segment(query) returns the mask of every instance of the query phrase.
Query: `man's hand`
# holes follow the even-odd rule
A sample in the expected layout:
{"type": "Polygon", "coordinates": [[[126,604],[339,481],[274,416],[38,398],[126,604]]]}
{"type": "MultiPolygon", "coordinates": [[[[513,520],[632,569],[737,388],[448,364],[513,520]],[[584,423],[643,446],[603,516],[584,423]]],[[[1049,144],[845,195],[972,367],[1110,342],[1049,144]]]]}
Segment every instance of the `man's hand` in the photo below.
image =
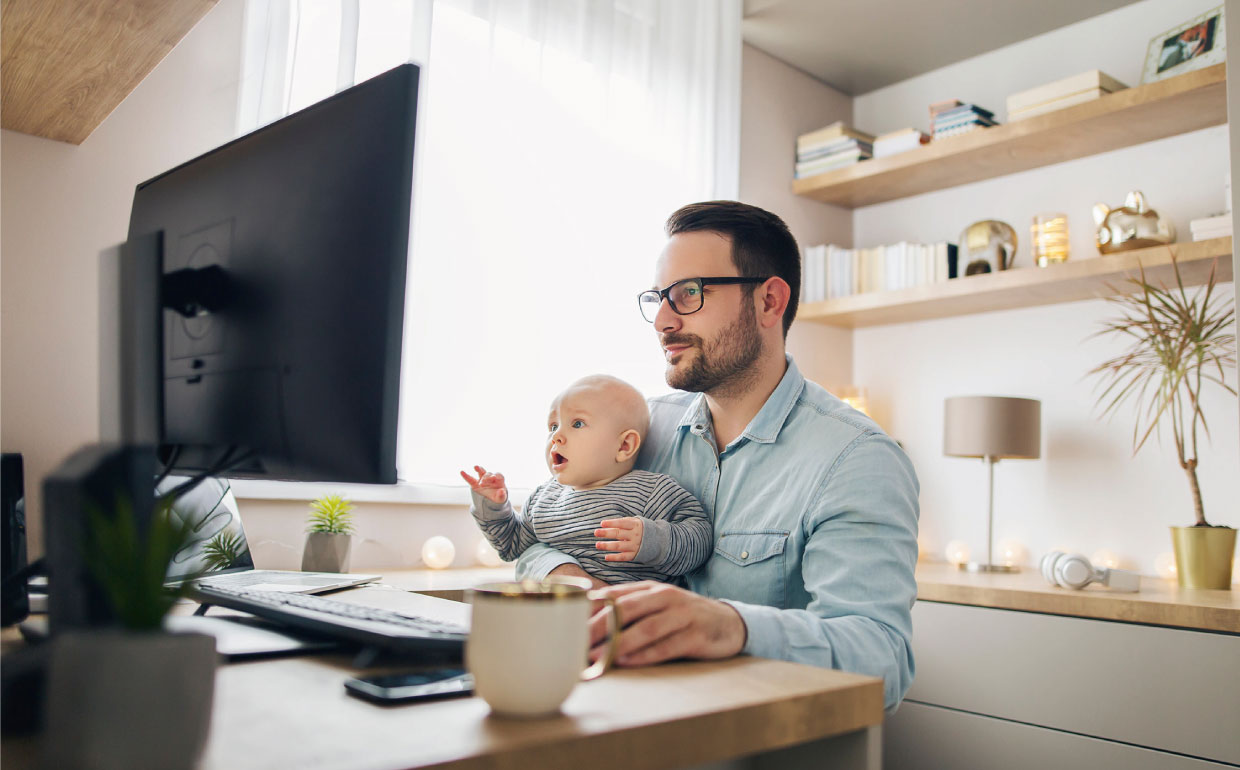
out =
{"type": "Polygon", "coordinates": [[[604,538],[595,544],[596,549],[617,552],[607,554],[604,558],[608,561],[634,561],[641,546],[643,531],[643,519],[639,517],[627,517],[618,519],[600,521],[600,528],[593,533],[596,538],[604,538]]]}
{"type": "Polygon", "coordinates": [[[496,473],[490,473],[480,466],[473,466],[478,475],[477,479],[464,471],[459,472],[472,490],[499,506],[508,500],[508,491],[502,474],[496,473]]]}
{"type": "Polygon", "coordinates": [[[578,564],[566,563],[557,567],[550,572],[548,576],[557,576],[580,577],[588,579],[591,583],[593,589],[604,588],[609,587],[609,584],[590,575],[582,569],[578,564]]]}
{"type": "MultiPolygon", "coordinates": [[[[728,658],[741,653],[747,638],[747,629],[740,615],[729,605],[667,584],[646,581],[612,586],[599,592],[615,599],[623,628],[615,660],[621,666],[640,666],[681,658],[711,659],[728,658]]],[[[590,622],[591,645],[597,645],[606,638],[606,610],[596,611],[590,622]]],[[[592,660],[602,657],[603,649],[594,646],[589,654],[592,660]]]]}

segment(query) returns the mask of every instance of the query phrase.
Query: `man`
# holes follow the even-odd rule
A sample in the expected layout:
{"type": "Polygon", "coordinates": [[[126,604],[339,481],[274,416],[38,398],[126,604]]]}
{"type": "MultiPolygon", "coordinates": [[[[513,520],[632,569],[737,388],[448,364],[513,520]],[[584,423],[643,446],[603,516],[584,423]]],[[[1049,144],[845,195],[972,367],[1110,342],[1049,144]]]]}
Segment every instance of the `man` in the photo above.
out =
{"type": "MultiPolygon", "coordinates": [[[[785,351],[785,335],[795,316],[800,283],[799,249],[784,222],[771,213],[742,203],[719,201],[687,205],[668,218],[668,241],[657,263],[655,289],[642,294],[639,301],[665,352],[667,383],[683,392],[651,400],[651,429],[637,466],[672,476],[700,500],[714,523],[715,552],[703,567],[687,576],[689,590],[645,582],[609,587],[625,626],[618,652],[619,665],[645,665],[678,658],[723,658],[742,653],[883,676],[887,709],[895,709],[913,679],[910,610],[916,594],[918,482],[906,454],[873,422],[803,377],[785,351]]],[[[522,554],[516,571],[524,577],[586,574],[569,556],[537,545],[522,554]]],[[[592,620],[594,642],[602,640],[602,618],[592,620]]]]}

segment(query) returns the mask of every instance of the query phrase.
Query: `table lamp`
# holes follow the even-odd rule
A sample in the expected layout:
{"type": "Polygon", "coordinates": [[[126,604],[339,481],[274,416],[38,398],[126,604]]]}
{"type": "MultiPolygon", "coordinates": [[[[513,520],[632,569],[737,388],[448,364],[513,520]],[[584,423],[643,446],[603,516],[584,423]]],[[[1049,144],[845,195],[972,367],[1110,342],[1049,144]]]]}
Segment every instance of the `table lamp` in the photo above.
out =
{"type": "Polygon", "coordinates": [[[1001,459],[1038,459],[1040,455],[1040,401],[1032,399],[994,396],[960,396],[946,399],[944,422],[944,454],[948,456],[982,458],[987,465],[989,480],[987,548],[986,563],[971,562],[959,567],[972,572],[1017,572],[1017,566],[994,564],[993,554],[994,465],[1001,459]]]}

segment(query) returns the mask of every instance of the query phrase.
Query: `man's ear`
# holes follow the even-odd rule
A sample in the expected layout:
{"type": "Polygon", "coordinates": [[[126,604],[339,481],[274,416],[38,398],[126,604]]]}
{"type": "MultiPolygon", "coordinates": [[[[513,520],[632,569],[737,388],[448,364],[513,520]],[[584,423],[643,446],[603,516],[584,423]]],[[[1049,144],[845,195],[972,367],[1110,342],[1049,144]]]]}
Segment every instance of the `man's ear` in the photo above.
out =
{"type": "Polygon", "coordinates": [[[760,286],[756,294],[759,324],[764,328],[769,328],[776,325],[782,325],[784,314],[790,299],[790,288],[787,282],[777,276],[769,279],[760,286]]]}
{"type": "Polygon", "coordinates": [[[624,463],[636,456],[641,444],[641,436],[639,432],[634,429],[629,429],[622,433],[620,446],[616,456],[616,463],[624,463]]]}

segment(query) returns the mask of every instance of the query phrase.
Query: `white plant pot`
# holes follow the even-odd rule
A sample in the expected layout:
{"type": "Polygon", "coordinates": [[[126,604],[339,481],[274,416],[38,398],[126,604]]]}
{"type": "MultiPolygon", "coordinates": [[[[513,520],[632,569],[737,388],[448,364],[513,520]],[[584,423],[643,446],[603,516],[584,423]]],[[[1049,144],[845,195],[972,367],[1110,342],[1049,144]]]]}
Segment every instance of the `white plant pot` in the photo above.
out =
{"type": "Polygon", "coordinates": [[[102,770],[138,768],[191,769],[197,765],[209,734],[217,660],[214,638],[205,634],[100,630],[62,633],[52,640],[47,699],[47,720],[42,749],[46,767],[102,770]]]}
{"type": "Polygon", "coordinates": [[[307,534],[301,567],[302,571],[311,572],[345,573],[349,571],[350,549],[352,536],[347,534],[312,532],[307,534]]]}

